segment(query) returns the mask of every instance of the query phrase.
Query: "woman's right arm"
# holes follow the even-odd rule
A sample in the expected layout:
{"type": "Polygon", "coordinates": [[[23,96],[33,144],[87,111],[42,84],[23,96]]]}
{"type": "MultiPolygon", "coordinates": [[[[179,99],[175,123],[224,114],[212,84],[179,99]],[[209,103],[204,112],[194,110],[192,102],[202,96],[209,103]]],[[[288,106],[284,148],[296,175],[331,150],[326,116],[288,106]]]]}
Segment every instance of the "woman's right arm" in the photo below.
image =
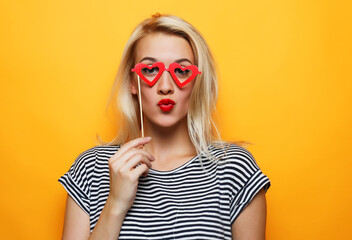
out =
{"type": "Polygon", "coordinates": [[[79,206],[68,193],[67,195],[66,206],[64,224],[62,238],[62,240],[76,239],[79,240],[86,240],[89,238],[90,232],[90,224],[89,217],[79,206]]]}
{"type": "Polygon", "coordinates": [[[89,215],[86,214],[72,198],[69,194],[67,196],[64,226],[62,238],[64,240],[76,240],[99,239],[117,239],[125,216],[125,212],[118,209],[114,209],[109,199],[107,201],[92,234],[90,236],[90,224],[89,215]]]}
{"type": "Polygon", "coordinates": [[[109,159],[110,192],[102,212],[92,233],[90,235],[89,217],[70,196],[67,200],[64,228],[62,239],[65,240],[73,239],[78,240],[94,239],[115,240],[118,238],[122,224],[126,214],[133,204],[137,190],[139,177],[142,175],[147,175],[151,166],[151,161],[154,161],[154,156],[138,147],[149,142],[151,138],[137,138],[127,143],[109,159]]]}

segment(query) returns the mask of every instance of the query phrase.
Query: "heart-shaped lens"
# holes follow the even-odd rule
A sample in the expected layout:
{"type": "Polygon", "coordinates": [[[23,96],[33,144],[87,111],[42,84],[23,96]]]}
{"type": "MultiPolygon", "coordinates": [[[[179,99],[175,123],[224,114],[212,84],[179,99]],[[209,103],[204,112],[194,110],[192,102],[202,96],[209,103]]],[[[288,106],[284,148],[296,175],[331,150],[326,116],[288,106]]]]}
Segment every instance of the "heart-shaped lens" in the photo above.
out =
{"type": "Polygon", "coordinates": [[[195,65],[191,65],[186,67],[182,67],[180,64],[176,63],[171,63],[168,70],[179,87],[183,87],[184,86],[191,81],[196,77],[196,75],[201,73],[195,65]]]}
{"type": "Polygon", "coordinates": [[[134,69],[132,69],[132,72],[136,72],[149,86],[153,86],[157,81],[160,77],[163,72],[164,72],[165,68],[164,64],[160,62],[157,62],[150,66],[146,64],[142,63],[140,63],[136,64],[134,69]]]}

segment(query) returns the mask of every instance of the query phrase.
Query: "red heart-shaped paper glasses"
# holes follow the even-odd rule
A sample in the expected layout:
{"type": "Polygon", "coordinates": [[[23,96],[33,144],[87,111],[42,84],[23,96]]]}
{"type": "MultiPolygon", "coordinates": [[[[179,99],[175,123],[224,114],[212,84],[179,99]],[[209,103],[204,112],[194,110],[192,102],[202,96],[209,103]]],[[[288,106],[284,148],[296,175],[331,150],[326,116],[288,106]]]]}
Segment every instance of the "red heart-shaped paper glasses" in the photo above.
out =
{"type": "Polygon", "coordinates": [[[150,66],[146,64],[142,63],[138,63],[131,71],[137,73],[141,79],[143,79],[149,86],[153,86],[157,82],[164,71],[168,71],[171,75],[177,85],[181,88],[183,87],[195,78],[197,74],[201,73],[195,65],[191,65],[184,67],[177,63],[171,63],[167,70],[163,62],[156,62],[150,66]]]}

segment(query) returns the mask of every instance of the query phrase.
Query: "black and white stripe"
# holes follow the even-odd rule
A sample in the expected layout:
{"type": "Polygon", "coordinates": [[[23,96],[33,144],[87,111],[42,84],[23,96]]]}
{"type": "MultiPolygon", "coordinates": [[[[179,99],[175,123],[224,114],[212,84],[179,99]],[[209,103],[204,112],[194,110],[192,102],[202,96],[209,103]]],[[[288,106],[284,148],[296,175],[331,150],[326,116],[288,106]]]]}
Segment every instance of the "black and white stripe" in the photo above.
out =
{"type": "MultiPolygon", "coordinates": [[[[231,239],[231,225],[260,189],[264,187],[266,193],[271,183],[267,176],[263,174],[249,151],[232,143],[229,148],[221,149],[211,145],[208,150],[216,157],[221,158],[216,162],[205,158],[198,155],[183,165],[171,171],[159,171],[151,169],[147,177],[141,177],[134,204],[126,216],[121,230],[119,239],[231,239]]],[[[90,217],[90,231],[94,229],[109,193],[109,174],[108,159],[118,150],[120,146],[96,146],[80,154],[67,173],[58,180],[78,204],[90,217]]]]}

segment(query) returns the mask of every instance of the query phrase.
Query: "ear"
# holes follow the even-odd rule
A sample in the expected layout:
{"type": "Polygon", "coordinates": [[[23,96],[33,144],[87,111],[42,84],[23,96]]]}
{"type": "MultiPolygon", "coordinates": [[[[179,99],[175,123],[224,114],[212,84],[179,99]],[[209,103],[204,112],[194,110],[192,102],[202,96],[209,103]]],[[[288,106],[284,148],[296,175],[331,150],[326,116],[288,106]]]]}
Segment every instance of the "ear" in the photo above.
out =
{"type": "Polygon", "coordinates": [[[137,83],[135,79],[136,78],[132,78],[130,82],[131,93],[134,95],[137,95],[138,91],[138,88],[137,83]]]}

